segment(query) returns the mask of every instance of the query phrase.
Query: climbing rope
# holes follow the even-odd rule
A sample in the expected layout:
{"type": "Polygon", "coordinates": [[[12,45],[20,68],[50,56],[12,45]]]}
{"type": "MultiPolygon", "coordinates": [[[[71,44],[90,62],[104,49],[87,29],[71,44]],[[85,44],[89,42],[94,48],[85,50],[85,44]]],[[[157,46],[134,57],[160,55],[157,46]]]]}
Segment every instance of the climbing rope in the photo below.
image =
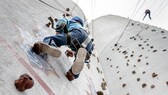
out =
{"type": "Polygon", "coordinates": [[[67,13],[66,12],[62,10],[52,6],[49,4],[41,0],[39,0],[40,2],[50,7],[59,11],[63,13],[67,13]]]}
{"type": "Polygon", "coordinates": [[[79,0],[77,0],[75,4],[70,13],[71,15],[72,13],[76,7],[79,0]]]}
{"type": "Polygon", "coordinates": [[[127,24],[122,33],[118,39],[115,45],[116,47],[119,41],[122,37],[126,29],[130,23],[131,21],[131,20],[130,18],[127,24]]]}
{"type": "Polygon", "coordinates": [[[53,0],[53,3],[54,1],[56,5],[61,7],[62,9],[66,9],[63,4],[60,3],[60,0],[53,0]]]}
{"type": "Polygon", "coordinates": [[[138,9],[133,17],[134,18],[137,14],[144,4],[145,4],[146,0],[144,0],[140,7],[138,9]]]}
{"type": "Polygon", "coordinates": [[[163,1],[159,7],[158,9],[158,13],[154,12],[155,14],[154,13],[153,18],[156,18],[161,12],[161,11],[165,10],[164,9],[168,4],[168,2],[165,4],[166,0],[163,0],[163,1]],[[164,3],[165,5],[166,6],[161,7],[164,3]],[[160,9],[160,10],[159,11],[159,9],[160,9]]]}
{"type": "MultiPolygon", "coordinates": [[[[96,0],[92,0],[91,3],[91,18],[93,19],[93,18],[95,14],[95,6],[96,0]]],[[[91,32],[94,37],[94,20],[92,20],[91,19],[91,24],[92,28],[91,32]]]]}
{"type": "MultiPolygon", "coordinates": [[[[131,22],[131,18],[130,18],[126,26],[118,39],[115,45],[116,47],[118,43],[122,37],[126,29],[130,23],[131,22]]],[[[138,0],[138,1],[134,10],[131,16],[132,18],[134,14],[140,1],[141,0],[138,0]]]]}

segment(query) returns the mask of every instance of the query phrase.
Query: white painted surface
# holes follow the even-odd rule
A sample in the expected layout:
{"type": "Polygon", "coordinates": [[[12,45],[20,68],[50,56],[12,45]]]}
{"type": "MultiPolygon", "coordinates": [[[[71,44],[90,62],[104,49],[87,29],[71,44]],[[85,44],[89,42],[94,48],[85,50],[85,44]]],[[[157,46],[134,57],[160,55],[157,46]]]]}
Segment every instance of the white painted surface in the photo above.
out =
{"type": "MultiPolygon", "coordinates": [[[[144,29],[149,25],[145,25],[138,22],[133,21],[134,25],[135,26],[129,25],[120,41],[118,46],[122,46],[117,51],[118,47],[114,47],[114,45],[129,20],[127,19],[116,16],[111,15],[105,16],[94,21],[94,31],[90,30],[93,34],[95,41],[95,51],[92,53],[97,56],[92,56],[91,59],[90,68],[88,68],[86,64],[79,78],[71,82],[69,82],[65,76],[65,74],[70,67],[73,59],[67,58],[64,53],[66,48],[59,48],[63,52],[60,58],[54,58],[49,56],[47,63],[39,65],[34,64],[30,63],[27,55],[23,48],[25,44],[33,45],[34,41],[42,40],[46,36],[55,34],[54,30],[46,28],[45,25],[48,21],[48,16],[57,17],[62,17],[62,13],[45,5],[41,3],[37,0],[9,0],[2,0],[0,3],[0,52],[1,54],[0,59],[0,95],[96,95],[96,91],[103,91],[105,95],[129,95],[150,95],[168,95],[166,82],[168,81],[167,68],[167,62],[166,58],[168,57],[166,49],[168,45],[167,40],[167,31],[160,29],[156,27],[149,26],[149,29],[144,29]],[[15,89],[14,85],[14,81],[23,73],[28,73],[34,79],[35,83],[34,87],[24,92],[19,92],[15,89]],[[107,83],[106,90],[102,90],[101,84],[102,84],[104,78],[107,83]],[[153,78],[152,73],[158,74],[158,76],[153,78]],[[146,88],[142,88],[143,83],[147,84],[146,88]],[[139,36],[135,35],[143,29],[139,36]],[[124,55],[122,52],[126,50],[128,53],[124,55]],[[129,38],[134,36],[137,39],[135,40],[129,38]],[[155,85],[155,88],[151,88],[150,85],[155,85]],[[152,32],[151,29],[155,29],[157,31],[152,32]],[[132,70],[136,72],[135,74],[132,74],[132,70]],[[138,59],[141,59],[141,62],[137,62],[138,59]],[[140,81],[137,81],[137,78],[140,78],[140,81]],[[126,84],[124,88],[121,85],[126,84]],[[138,44],[142,44],[141,48],[138,44]],[[134,57],[130,57],[132,53],[134,57]],[[149,65],[145,65],[148,61],[149,65]],[[157,50],[157,53],[152,51],[157,50]],[[161,33],[162,30],[165,33],[161,33]],[[155,46],[152,49],[151,46],[155,46]],[[129,66],[126,66],[128,62],[129,66]],[[143,74],[144,70],[146,72],[143,74]],[[123,79],[118,79],[121,77],[123,79]]],[[[52,1],[54,0],[46,0],[44,1],[64,11],[66,7],[73,8],[74,4],[72,1],[66,0],[52,1]]],[[[82,11],[78,7],[73,11],[73,15],[78,15],[84,17],[82,11]]]]}
{"type": "Polygon", "coordinates": [[[99,18],[93,22],[96,24],[94,28],[95,40],[95,44],[96,44],[99,55],[101,65],[103,69],[107,82],[108,88],[109,86],[110,95],[167,95],[168,93],[166,90],[168,87],[167,83],[168,79],[168,75],[166,74],[168,65],[168,60],[167,62],[168,54],[168,47],[167,49],[168,44],[167,41],[168,31],[140,23],[138,22],[132,21],[127,28],[124,33],[117,46],[114,46],[117,41],[118,40],[121,33],[125,27],[122,27],[127,24],[128,20],[127,21],[124,19],[116,16],[108,15],[103,18],[99,18]],[[101,26],[105,27],[107,26],[108,28],[101,30],[97,28],[101,26]],[[152,76],[153,73],[157,74],[156,78],[152,76]],[[142,86],[145,82],[146,86],[146,87],[143,88],[142,86]],[[107,20],[107,18],[112,18],[111,20],[107,20]],[[120,23],[122,25],[117,25],[116,23],[120,23]],[[153,88],[150,86],[154,85],[155,87],[153,88]],[[112,30],[108,27],[110,25],[112,30]],[[137,79],[141,79],[138,82],[137,79]],[[114,31],[114,27],[116,26],[115,30],[114,31]],[[125,85],[125,87],[122,86],[125,85]],[[133,23],[134,25],[131,24],[133,23]]]}

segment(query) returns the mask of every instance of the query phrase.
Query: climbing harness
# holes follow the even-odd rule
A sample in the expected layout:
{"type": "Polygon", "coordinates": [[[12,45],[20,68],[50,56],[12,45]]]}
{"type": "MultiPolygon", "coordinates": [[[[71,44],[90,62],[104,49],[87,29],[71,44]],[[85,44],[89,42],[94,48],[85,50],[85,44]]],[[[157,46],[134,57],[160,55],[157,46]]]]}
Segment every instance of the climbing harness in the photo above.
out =
{"type": "Polygon", "coordinates": [[[76,38],[71,41],[71,42],[75,48],[77,50],[82,47],[78,40],[76,38]]]}

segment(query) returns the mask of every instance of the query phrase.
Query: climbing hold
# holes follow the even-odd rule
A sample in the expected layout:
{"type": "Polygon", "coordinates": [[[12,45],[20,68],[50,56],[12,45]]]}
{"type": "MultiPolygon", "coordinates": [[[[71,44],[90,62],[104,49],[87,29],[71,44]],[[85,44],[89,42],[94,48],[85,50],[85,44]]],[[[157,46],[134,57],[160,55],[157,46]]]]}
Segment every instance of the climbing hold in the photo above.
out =
{"type": "Polygon", "coordinates": [[[153,48],[153,46],[149,47],[152,48],[153,48]]]}
{"type": "Polygon", "coordinates": [[[164,33],[164,31],[161,31],[161,33],[164,33]]]}
{"type": "Polygon", "coordinates": [[[145,74],[147,72],[143,71],[142,74],[145,74]]]}
{"type": "Polygon", "coordinates": [[[87,64],[88,69],[90,69],[90,64],[87,64]]]}
{"type": "Polygon", "coordinates": [[[132,71],[132,74],[136,74],[136,72],[134,71],[132,71]]]}
{"type": "Polygon", "coordinates": [[[153,29],[150,31],[154,31],[153,32],[157,30],[153,29]]]}
{"type": "Polygon", "coordinates": [[[113,45],[116,46],[117,46],[117,44],[113,45]]]}
{"type": "Polygon", "coordinates": [[[122,52],[125,56],[128,52],[126,50],[122,52]]]}
{"type": "Polygon", "coordinates": [[[148,61],[146,64],[147,65],[149,65],[148,61]]]}
{"type": "Polygon", "coordinates": [[[14,84],[15,84],[16,89],[20,91],[26,91],[24,90],[29,89],[33,87],[34,83],[33,79],[27,74],[26,73],[22,75],[18,78],[20,79],[15,80],[14,84]]]}
{"type": "Polygon", "coordinates": [[[130,95],[128,92],[126,95],[130,95]]]}
{"type": "Polygon", "coordinates": [[[70,10],[70,8],[66,8],[66,11],[69,12],[70,10]]]}
{"type": "Polygon", "coordinates": [[[97,91],[97,95],[104,95],[102,91],[97,91]]]}
{"type": "Polygon", "coordinates": [[[56,22],[59,20],[56,18],[53,20],[56,22]]]}
{"type": "Polygon", "coordinates": [[[134,26],[134,23],[132,23],[132,26],[134,26]]]}
{"type": "Polygon", "coordinates": [[[149,57],[147,56],[144,58],[147,59],[149,57]]]}
{"type": "Polygon", "coordinates": [[[156,86],[152,84],[151,87],[152,88],[154,88],[156,86]]]}
{"type": "Polygon", "coordinates": [[[166,83],[168,87],[168,80],[166,83]]]}
{"type": "Polygon", "coordinates": [[[129,57],[127,56],[125,56],[125,59],[129,57]]]}
{"type": "Polygon", "coordinates": [[[128,65],[130,64],[126,63],[127,66],[130,66],[128,65]]]}
{"type": "Polygon", "coordinates": [[[101,72],[99,68],[97,66],[96,68],[99,74],[101,72]]]}
{"type": "Polygon", "coordinates": [[[47,26],[49,28],[51,24],[50,22],[46,24],[46,28],[47,26]]]}
{"type": "Polygon", "coordinates": [[[144,55],[139,55],[139,57],[142,57],[144,55]]]}
{"type": "Polygon", "coordinates": [[[106,82],[102,82],[101,84],[102,90],[106,90],[106,86],[107,86],[106,82]]]}
{"type": "Polygon", "coordinates": [[[166,39],[166,37],[162,37],[162,39],[166,39]]]}
{"type": "Polygon", "coordinates": [[[126,85],[127,84],[123,84],[122,87],[124,88],[126,85]]]}
{"type": "Polygon", "coordinates": [[[140,47],[143,45],[139,44],[139,48],[140,47]]]}
{"type": "Polygon", "coordinates": [[[142,88],[144,88],[148,85],[145,83],[144,83],[142,84],[142,88]]]}
{"type": "Polygon", "coordinates": [[[137,62],[141,62],[141,59],[138,59],[137,62]]]}
{"type": "Polygon", "coordinates": [[[68,13],[65,14],[67,17],[71,15],[68,13]]]}
{"type": "Polygon", "coordinates": [[[164,49],[163,52],[167,51],[167,49],[164,49]]]}
{"type": "Polygon", "coordinates": [[[155,52],[157,52],[157,50],[152,51],[155,52]]]}
{"type": "Polygon", "coordinates": [[[140,81],[140,78],[137,78],[137,81],[140,81]]]}
{"type": "Polygon", "coordinates": [[[152,73],[152,77],[154,78],[158,75],[156,73],[152,73]]]}

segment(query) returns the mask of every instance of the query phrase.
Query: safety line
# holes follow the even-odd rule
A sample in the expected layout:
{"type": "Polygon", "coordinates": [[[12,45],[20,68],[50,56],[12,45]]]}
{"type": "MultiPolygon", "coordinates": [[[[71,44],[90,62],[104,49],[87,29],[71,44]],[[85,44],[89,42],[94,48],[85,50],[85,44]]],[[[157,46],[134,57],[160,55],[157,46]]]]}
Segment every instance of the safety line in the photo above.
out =
{"type": "MultiPolygon", "coordinates": [[[[118,43],[122,37],[126,29],[130,23],[131,22],[131,18],[130,18],[127,24],[122,33],[118,39],[114,46],[117,46],[118,43]]],[[[137,2],[137,3],[136,7],[133,12],[131,16],[132,18],[133,16],[135,11],[140,1],[140,0],[137,2]]]]}
{"type": "Polygon", "coordinates": [[[72,7],[72,11],[69,13],[73,14],[72,13],[76,7],[79,0],[77,0],[73,8],[72,7]]]}
{"type": "Polygon", "coordinates": [[[160,11],[157,12],[159,13],[153,12],[157,14],[154,14],[153,18],[156,18],[161,11],[163,11],[163,9],[168,5],[168,1],[165,5],[165,7],[164,5],[161,9],[161,7],[164,3],[166,0],[164,0],[161,4],[158,10],[160,11]],[[161,10],[159,10],[159,9],[160,9],[161,10]]]}
{"type": "Polygon", "coordinates": [[[63,11],[62,10],[52,6],[49,4],[41,0],[39,0],[40,2],[50,7],[59,11],[63,13],[65,13],[67,12],[63,11]]]}
{"type": "Polygon", "coordinates": [[[145,4],[146,0],[144,0],[140,7],[138,9],[133,17],[134,18],[137,14],[144,4],[145,4]]]}

